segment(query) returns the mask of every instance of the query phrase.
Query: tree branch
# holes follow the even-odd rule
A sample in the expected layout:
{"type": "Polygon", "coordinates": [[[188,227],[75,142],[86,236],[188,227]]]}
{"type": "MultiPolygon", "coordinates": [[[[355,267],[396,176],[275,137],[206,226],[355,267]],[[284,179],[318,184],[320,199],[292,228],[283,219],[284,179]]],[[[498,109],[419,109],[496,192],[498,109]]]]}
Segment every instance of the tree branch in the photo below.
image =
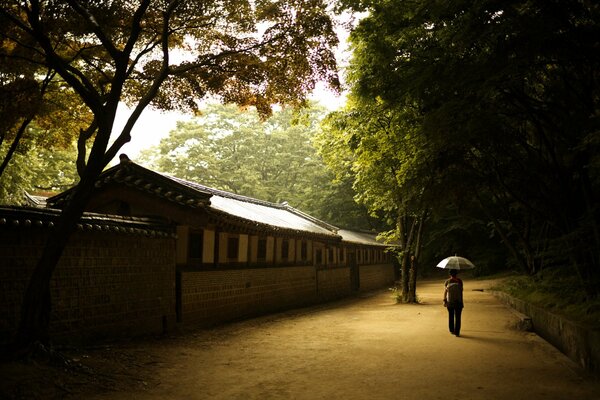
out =
{"type": "Polygon", "coordinates": [[[143,111],[157,94],[162,84],[169,75],[169,26],[172,15],[179,2],[178,0],[172,0],[163,15],[163,22],[161,44],[163,56],[161,68],[154,80],[151,86],[140,100],[127,121],[121,133],[107,151],[104,157],[104,164],[107,165],[116,155],[123,145],[131,140],[131,131],[143,111]]]}
{"type": "Polygon", "coordinates": [[[80,132],[77,143],[77,157],[76,164],[78,175],[82,178],[86,167],[87,141],[91,138],[98,128],[97,120],[95,117],[91,124],[84,130],[80,128],[80,132]]]}
{"type": "Polygon", "coordinates": [[[150,0],[144,0],[140,5],[134,14],[132,19],[131,30],[132,34],[130,35],[127,43],[125,46],[123,53],[126,55],[130,55],[139,37],[139,35],[142,29],[141,26],[141,21],[150,4],[150,0]]]}
{"type": "Polygon", "coordinates": [[[49,65],[60,74],[75,91],[80,95],[82,99],[91,110],[99,110],[101,106],[100,96],[96,92],[93,86],[85,76],[71,66],[56,53],[49,38],[45,33],[40,18],[39,0],[31,0],[32,7],[26,11],[29,22],[32,28],[31,34],[40,45],[44,51],[44,55],[47,60],[49,65]]]}
{"type": "Polygon", "coordinates": [[[99,25],[94,16],[83,6],[77,1],[71,0],[67,0],[68,4],[79,14],[85,19],[92,28],[92,30],[101,42],[103,46],[109,53],[114,60],[120,59],[122,53],[116,48],[112,42],[106,35],[99,25]]]}

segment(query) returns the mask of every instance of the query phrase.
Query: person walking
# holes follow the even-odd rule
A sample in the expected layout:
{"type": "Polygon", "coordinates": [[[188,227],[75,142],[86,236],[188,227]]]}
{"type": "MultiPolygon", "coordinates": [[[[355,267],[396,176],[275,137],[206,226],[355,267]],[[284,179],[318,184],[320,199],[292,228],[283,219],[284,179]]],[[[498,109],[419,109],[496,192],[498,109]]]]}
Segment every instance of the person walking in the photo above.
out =
{"type": "Polygon", "coordinates": [[[464,306],[463,301],[463,283],[461,279],[457,277],[458,270],[451,269],[449,272],[451,277],[447,280],[446,280],[444,285],[445,289],[443,302],[448,311],[449,319],[449,331],[457,337],[460,336],[462,310],[464,306]]]}

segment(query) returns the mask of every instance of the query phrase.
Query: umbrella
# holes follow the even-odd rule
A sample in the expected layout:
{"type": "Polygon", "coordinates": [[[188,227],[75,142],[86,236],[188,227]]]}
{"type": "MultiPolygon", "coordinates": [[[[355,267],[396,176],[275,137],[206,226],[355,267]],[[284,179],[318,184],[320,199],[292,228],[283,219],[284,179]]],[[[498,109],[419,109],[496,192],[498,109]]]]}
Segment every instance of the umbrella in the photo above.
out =
{"type": "Polygon", "coordinates": [[[463,270],[472,269],[476,267],[472,262],[467,259],[463,257],[456,256],[452,256],[444,259],[437,264],[438,268],[446,269],[463,270]]]}

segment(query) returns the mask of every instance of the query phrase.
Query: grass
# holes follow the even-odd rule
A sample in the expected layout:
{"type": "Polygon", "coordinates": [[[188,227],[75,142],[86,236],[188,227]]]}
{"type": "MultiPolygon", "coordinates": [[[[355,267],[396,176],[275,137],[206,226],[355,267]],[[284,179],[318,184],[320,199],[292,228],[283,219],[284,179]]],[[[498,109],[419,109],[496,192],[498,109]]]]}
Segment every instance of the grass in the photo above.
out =
{"type": "Polygon", "coordinates": [[[395,303],[402,303],[402,290],[396,287],[389,288],[392,294],[392,298],[397,302],[395,303]]]}
{"type": "MultiPolygon", "coordinates": [[[[405,304],[403,300],[403,292],[401,288],[396,287],[392,287],[388,289],[392,294],[392,298],[399,304],[405,304]]],[[[421,304],[421,300],[418,294],[416,296],[416,303],[414,304],[421,304]]]]}
{"type": "Polygon", "coordinates": [[[600,329],[600,297],[589,298],[583,290],[577,277],[565,274],[559,269],[546,270],[536,276],[514,275],[506,278],[494,289],[503,291],[513,296],[545,309],[553,313],[563,316],[572,321],[589,327],[593,329],[600,329]]]}

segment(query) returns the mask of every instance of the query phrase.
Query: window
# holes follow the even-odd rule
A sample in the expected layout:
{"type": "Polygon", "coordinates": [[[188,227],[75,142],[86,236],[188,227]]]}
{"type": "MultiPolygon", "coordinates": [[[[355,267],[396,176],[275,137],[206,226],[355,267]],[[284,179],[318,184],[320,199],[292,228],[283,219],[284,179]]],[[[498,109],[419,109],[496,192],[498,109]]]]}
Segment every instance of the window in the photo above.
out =
{"type": "Polygon", "coordinates": [[[315,254],[315,261],[317,265],[323,264],[322,263],[322,250],[320,249],[316,249],[315,254]]]}
{"type": "Polygon", "coordinates": [[[342,263],[344,262],[344,249],[342,248],[340,249],[339,250],[339,262],[342,263]]]}
{"type": "Polygon", "coordinates": [[[300,254],[301,258],[302,261],[306,261],[308,252],[307,251],[307,243],[306,241],[302,241],[301,244],[300,254]]]}
{"type": "Polygon", "coordinates": [[[265,238],[259,238],[258,240],[257,255],[257,259],[260,260],[266,260],[267,250],[267,239],[265,238]]]}
{"type": "Polygon", "coordinates": [[[282,243],[281,256],[282,260],[287,260],[289,256],[289,240],[283,238],[282,243]]]}
{"type": "Polygon", "coordinates": [[[334,248],[329,248],[328,251],[328,261],[329,263],[333,263],[334,261],[334,248]]]}
{"type": "Polygon", "coordinates": [[[203,237],[202,233],[193,232],[189,236],[188,249],[189,259],[202,259],[203,241],[203,237]]]}
{"type": "Polygon", "coordinates": [[[238,258],[239,246],[239,238],[235,237],[230,237],[228,238],[227,247],[227,258],[230,260],[237,260],[238,258]]]}

